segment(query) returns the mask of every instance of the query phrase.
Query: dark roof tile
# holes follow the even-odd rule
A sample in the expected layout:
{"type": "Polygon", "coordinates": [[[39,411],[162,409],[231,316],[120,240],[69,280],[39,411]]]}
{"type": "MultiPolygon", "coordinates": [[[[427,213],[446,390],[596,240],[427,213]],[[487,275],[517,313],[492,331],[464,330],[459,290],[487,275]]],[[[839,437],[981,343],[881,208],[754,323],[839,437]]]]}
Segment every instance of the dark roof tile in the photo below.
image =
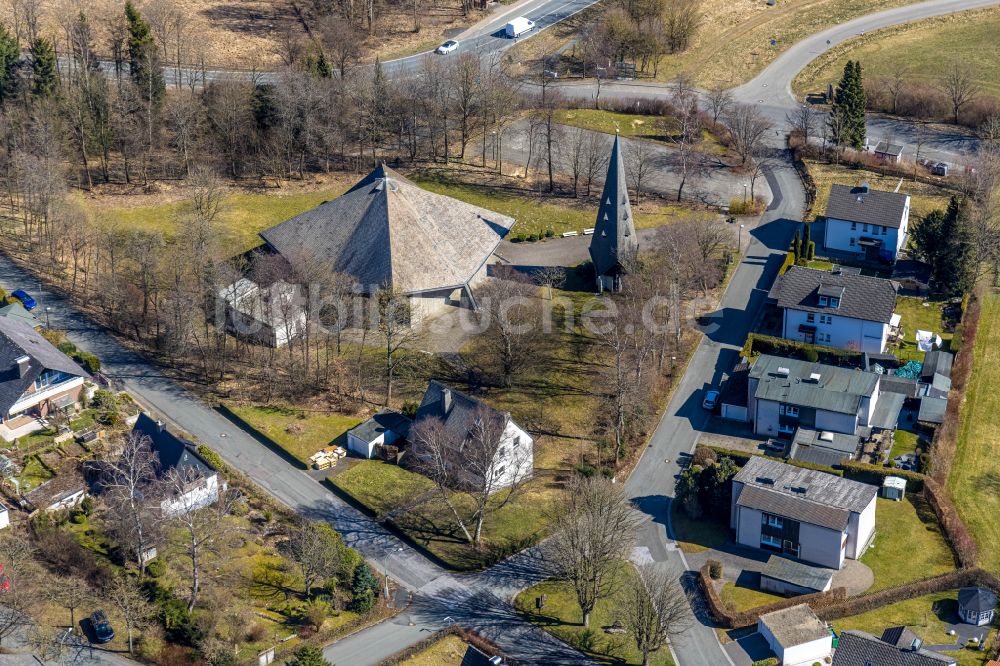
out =
{"type": "Polygon", "coordinates": [[[899,193],[880,191],[840,184],[833,184],[826,208],[826,217],[853,222],[873,224],[893,228],[899,228],[909,199],[907,195],[899,193]]]}
{"type": "Polygon", "coordinates": [[[811,312],[829,314],[864,320],[889,323],[895,308],[897,288],[892,281],[879,278],[845,273],[837,274],[827,271],[797,266],[793,266],[777,279],[769,297],[777,300],[778,307],[811,312]],[[839,307],[821,306],[818,299],[820,295],[840,297],[839,307]]]}

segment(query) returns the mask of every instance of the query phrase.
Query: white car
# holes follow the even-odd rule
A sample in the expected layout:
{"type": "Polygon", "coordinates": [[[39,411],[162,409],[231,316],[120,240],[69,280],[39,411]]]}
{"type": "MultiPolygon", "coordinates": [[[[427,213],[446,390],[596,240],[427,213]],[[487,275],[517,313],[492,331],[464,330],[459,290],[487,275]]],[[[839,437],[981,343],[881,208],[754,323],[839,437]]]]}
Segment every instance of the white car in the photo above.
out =
{"type": "Polygon", "coordinates": [[[702,404],[703,408],[712,412],[716,407],[720,396],[719,390],[708,390],[705,394],[702,404]]]}
{"type": "Polygon", "coordinates": [[[454,40],[448,40],[442,44],[436,49],[436,53],[441,54],[446,54],[450,53],[454,51],[459,47],[460,43],[454,40]]]}

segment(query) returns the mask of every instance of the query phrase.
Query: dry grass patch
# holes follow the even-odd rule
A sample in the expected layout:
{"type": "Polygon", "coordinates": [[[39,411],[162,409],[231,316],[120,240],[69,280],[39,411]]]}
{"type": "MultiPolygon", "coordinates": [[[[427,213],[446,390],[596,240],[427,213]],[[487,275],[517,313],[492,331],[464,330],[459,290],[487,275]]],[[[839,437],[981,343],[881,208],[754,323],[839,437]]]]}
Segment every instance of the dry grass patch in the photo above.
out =
{"type": "Polygon", "coordinates": [[[952,62],[957,61],[971,66],[984,93],[1000,96],[1000,52],[997,48],[997,36],[1000,32],[1000,9],[992,8],[937,17],[873,32],[849,41],[821,56],[800,73],[793,83],[793,90],[801,95],[826,89],[828,83],[836,84],[842,75],[845,62],[849,59],[861,61],[866,78],[892,75],[899,66],[907,67],[907,79],[912,83],[937,84],[940,76],[952,62]]]}

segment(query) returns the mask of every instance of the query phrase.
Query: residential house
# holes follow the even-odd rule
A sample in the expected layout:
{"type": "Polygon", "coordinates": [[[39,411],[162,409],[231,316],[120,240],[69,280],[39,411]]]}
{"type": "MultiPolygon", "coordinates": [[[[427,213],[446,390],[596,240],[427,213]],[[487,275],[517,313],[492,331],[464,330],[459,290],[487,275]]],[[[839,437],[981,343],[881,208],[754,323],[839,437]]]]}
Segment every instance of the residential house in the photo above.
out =
{"type": "Polygon", "coordinates": [[[828,658],[832,651],[832,633],[806,603],[760,615],[757,626],[759,633],[765,640],[782,666],[811,666],[828,658]]]}
{"type": "Polygon", "coordinates": [[[946,393],[951,389],[951,372],[954,359],[954,355],[948,352],[937,350],[933,350],[925,353],[920,375],[920,381],[946,393]]]}
{"type": "Polygon", "coordinates": [[[84,382],[90,375],[71,359],[54,346],[29,324],[17,319],[0,317],[0,415],[2,419],[0,434],[7,442],[45,427],[41,419],[58,410],[66,410],[77,406],[81,398],[84,382]]]}
{"type": "Polygon", "coordinates": [[[0,504],[0,529],[8,527],[10,523],[9,511],[5,505],[0,504]]]}
{"type": "Polygon", "coordinates": [[[487,277],[487,267],[494,259],[494,252],[515,222],[510,217],[420,188],[385,165],[380,165],[341,196],[261,232],[265,245],[263,251],[281,255],[296,273],[308,275],[318,260],[326,269],[352,278],[360,295],[370,296],[385,286],[408,298],[411,323],[458,308],[475,308],[474,288],[487,277]]]}
{"type": "Polygon", "coordinates": [[[885,350],[890,331],[896,300],[896,286],[889,280],[845,272],[841,270],[826,271],[791,265],[785,273],[777,278],[768,297],[775,302],[782,313],[782,337],[789,340],[877,354],[885,350]]]}
{"type": "Polygon", "coordinates": [[[620,289],[622,276],[627,272],[627,266],[637,256],[638,244],[627,186],[619,136],[616,133],[601,198],[596,222],[589,249],[599,291],[608,290],[616,291],[620,289]]]}
{"type": "Polygon", "coordinates": [[[407,438],[412,421],[401,413],[385,410],[376,414],[364,422],[348,431],[347,436],[347,446],[348,450],[364,458],[372,458],[380,447],[395,444],[407,438]]]}
{"type": "Polygon", "coordinates": [[[894,429],[904,401],[904,395],[880,392],[880,375],[872,372],[768,355],[760,355],[750,370],[748,384],[748,416],[757,435],[790,437],[800,428],[817,431],[859,436],[868,435],[871,428],[894,429]]]}
{"type": "Polygon", "coordinates": [[[961,588],[958,593],[958,614],[962,622],[979,626],[984,626],[992,623],[997,603],[997,597],[991,590],[982,587],[970,586],[961,588]]]}
{"type": "Polygon", "coordinates": [[[158,462],[157,474],[160,479],[169,479],[170,493],[161,503],[161,511],[168,516],[177,516],[208,505],[218,500],[220,489],[219,472],[198,452],[195,444],[170,432],[161,421],[155,420],[143,412],[138,418],[133,428],[133,433],[146,439],[158,462]]]}
{"type": "Polygon", "coordinates": [[[827,249],[854,254],[866,261],[895,262],[899,253],[906,245],[910,207],[910,196],[901,193],[872,190],[865,184],[854,187],[848,185],[834,184],[827,203],[824,242],[827,249]]]}
{"type": "Polygon", "coordinates": [[[266,286],[258,284],[246,276],[219,290],[218,296],[224,307],[224,326],[227,332],[255,343],[272,347],[282,347],[306,331],[306,312],[300,287],[280,279],[266,286]]]}
{"type": "Polygon", "coordinates": [[[33,328],[39,327],[41,323],[36,316],[25,308],[19,301],[14,300],[5,305],[0,308],[0,318],[8,318],[18,320],[28,324],[33,328]]]}
{"type": "Polygon", "coordinates": [[[52,513],[74,508],[80,504],[87,495],[87,484],[77,461],[65,461],[56,471],[56,475],[35,488],[24,493],[22,497],[27,503],[32,511],[40,511],[46,513],[52,513]]]}
{"type": "Polygon", "coordinates": [[[881,639],[875,636],[859,630],[845,630],[838,635],[838,644],[832,660],[832,666],[956,666],[957,658],[924,649],[919,638],[909,630],[901,631],[896,627],[886,630],[881,639]]]}
{"type": "Polygon", "coordinates": [[[874,536],[877,487],[818,471],[794,466],[754,455],[733,479],[730,523],[739,544],[791,556],[826,568],[841,569],[846,559],[859,559],[871,543],[874,536]]]}
{"type": "Polygon", "coordinates": [[[414,425],[418,428],[425,419],[437,419],[442,423],[454,479],[477,485],[486,480],[495,491],[531,476],[533,469],[533,438],[514,422],[509,413],[498,411],[479,400],[432,379],[414,418],[414,425]],[[492,460],[482,461],[482,469],[471,470],[465,463],[470,450],[470,442],[476,435],[476,430],[481,428],[482,432],[497,432],[499,439],[495,444],[486,443],[486,450],[495,450],[492,460]],[[483,419],[492,419],[493,423],[483,428],[483,419]]]}

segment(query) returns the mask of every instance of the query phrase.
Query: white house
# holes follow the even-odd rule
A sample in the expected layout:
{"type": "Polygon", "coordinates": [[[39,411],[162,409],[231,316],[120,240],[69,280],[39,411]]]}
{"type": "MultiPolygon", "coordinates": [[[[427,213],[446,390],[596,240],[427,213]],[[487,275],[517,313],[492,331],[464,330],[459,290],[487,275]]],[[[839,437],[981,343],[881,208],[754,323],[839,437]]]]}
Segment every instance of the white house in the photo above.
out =
{"type": "Polygon", "coordinates": [[[923,648],[923,641],[914,633],[906,627],[891,627],[884,630],[881,638],[858,630],[846,630],[839,633],[838,644],[832,662],[832,666],[880,666],[885,663],[902,666],[956,666],[957,658],[923,648]]]}
{"type": "Polygon", "coordinates": [[[6,506],[0,503],[0,529],[8,527],[10,523],[9,512],[6,506]]]}
{"type": "Polygon", "coordinates": [[[841,569],[846,559],[858,559],[867,550],[874,536],[877,487],[822,472],[789,465],[775,460],[753,456],[733,479],[731,511],[731,525],[737,542],[744,545],[790,556],[831,569],[841,569]]]}
{"type": "Polygon", "coordinates": [[[832,187],[826,210],[824,244],[827,249],[850,253],[869,261],[895,262],[900,251],[906,244],[910,206],[910,196],[900,193],[871,190],[866,183],[855,187],[835,183],[832,187]]]}
{"type": "MultiPolygon", "coordinates": [[[[433,419],[440,421],[447,448],[451,452],[449,464],[454,470],[452,477],[459,483],[469,481],[477,484],[481,483],[485,475],[494,491],[507,487],[530,476],[533,471],[533,438],[515,423],[509,413],[497,411],[480,400],[446,386],[435,380],[431,380],[414,418],[414,428],[420,428],[424,420],[433,419]],[[492,460],[487,461],[482,470],[472,470],[466,463],[470,449],[470,443],[476,436],[476,430],[501,433],[495,446],[487,442],[487,449],[493,451],[492,460]],[[493,423],[483,428],[484,419],[492,419],[493,423]]],[[[412,446],[420,446],[420,442],[413,442],[412,446]]]]}
{"type": "Polygon", "coordinates": [[[176,516],[203,507],[216,501],[220,492],[220,482],[217,470],[199,454],[195,445],[169,432],[162,422],[155,420],[144,413],[139,415],[132,432],[145,438],[159,462],[157,473],[160,478],[170,478],[171,493],[161,503],[161,511],[167,516],[176,516]]]}
{"type": "Polygon", "coordinates": [[[793,266],[777,279],[768,296],[782,312],[782,337],[789,340],[871,353],[882,353],[885,349],[890,331],[897,291],[894,283],[889,280],[845,272],[839,269],[829,271],[793,266]]]}
{"type": "Polygon", "coordinates": [[[880,406],[880,376],[876,373],[781,357],[760,355],[750,370],[747,386],[748,396],[748,415],[757,435],[774,437],[779,436],[791,437],[799,427],[817,431],[857,435],[861,427],[894,428],[903,400],[886,400],[886,405],[880,406]]]}
{"type": "Polygon", "coordinates": [[[281,280],[263,286],[245,277],[219,290],[218,296],[224,307],[224,326],[228,333],[271,347],[282,347],[306,331],[306,315],[300,287],[281,280]]]}
{"type": "Polygon", "coordinates": [[[372,458],[379,447],[394,444],[406,438],[412,421],[405,416],[396,412],[386,410],[378,413],[369,419],[348,431],[347,438],[348,450],[364,458],[372,458]]]}
{"type": "Polygon", "coordinates": [[[758,632],[764,638],[782,666],[811,666],[817,662],[821,663],[832,654],[832,633],[806,603],[761,615],[758,620],[758,632]]]}

